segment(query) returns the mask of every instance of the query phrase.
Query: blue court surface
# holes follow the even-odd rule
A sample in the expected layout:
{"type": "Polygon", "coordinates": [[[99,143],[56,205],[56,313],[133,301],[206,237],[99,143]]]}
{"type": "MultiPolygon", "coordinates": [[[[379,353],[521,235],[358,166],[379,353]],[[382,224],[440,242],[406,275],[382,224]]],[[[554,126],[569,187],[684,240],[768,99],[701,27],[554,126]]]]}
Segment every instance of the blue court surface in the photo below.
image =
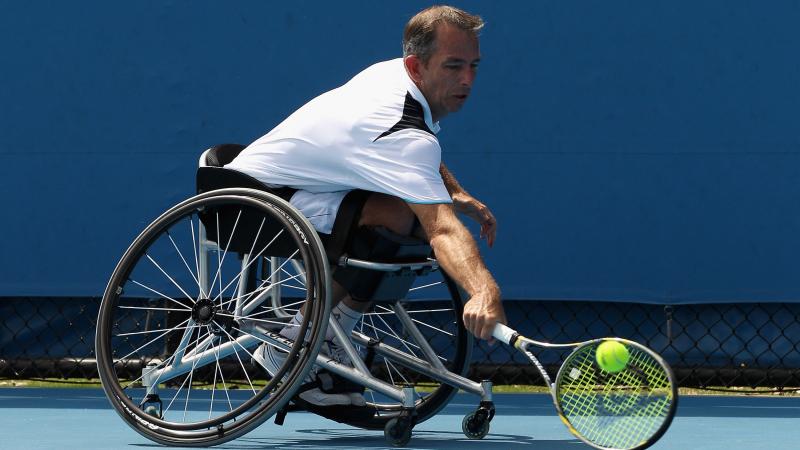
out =
{"type": "MultiPolygon", "coordinates": [[[[0,421],[3,433],[0,449],[135,449],[160,447],[128,428],[111,408],[100,389],[62,389],[4,388],[0,391],[0,421]]],[[[715,450],[800,449],[800,398],[778,397],[685,397],[681,398],[677,415],[671,428],[652,449],[715,450]]],[[[548,396],[537,394],[496,394],[497,415],[492,422],[489,436],[480,441],[468,440],[460,432],[462,417],[475,407],[477,398],[467,395],[459,395],[436,417],[417,426],[408,448],[422,449],[497,450],[504,449],[580,450],[589,448],[572,437],[556,416],[548,396]]],[[[359,430],[306,413],[291,413],[282,427],[269,421],[250,434],[215,448],[232,449],[389,449],[381,432],[359,430]]]]}

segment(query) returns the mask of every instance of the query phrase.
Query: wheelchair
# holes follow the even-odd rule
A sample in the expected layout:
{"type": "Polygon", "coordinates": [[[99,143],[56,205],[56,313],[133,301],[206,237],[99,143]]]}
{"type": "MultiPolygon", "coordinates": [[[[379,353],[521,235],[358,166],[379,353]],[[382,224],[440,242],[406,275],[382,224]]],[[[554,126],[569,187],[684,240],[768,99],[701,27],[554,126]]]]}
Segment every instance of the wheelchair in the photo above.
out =
{"type": "Polygon", "coordinates": [[[479,405],[463,419],[463,432],[472,439],[485,437],[494,413],[491,382],[467,379],[473,341],[462,322],[464,295],[432,257],[431,249],[424,241],[393,235],[386,230],[358,229],[349,241],[318,233],[304,216],[288,203],[287,191],[270,188],[243,174],[222,168],[243,149],[241,145],[227,144],[205,150],[197,173],[198,194],[170,208],[146,227],[122,256],[105,290],[99,312],[95,340],[98,371],[105,393],[116,411],[129,426],[155,443],[179,446],[214,446],[242,436],[273,417],[281,425],[291,411],[307,409],[342,423],[369,430],[383,430],[388,443],[401,447],[409,442],[413,427],[438,413],[460,389],[480,396],[479,405]],[[364,388],[365,407],[342,407],[335,411],[317,411],[296,396],[313,368],[364,388]],[[359,281],[352,285],[360,289],[367,284],[372,305],[348,337],[331,314],[332,276],[359,281]],[[252,358],[259,345],[269,345],[288,354],[282,366],[272,375],[252,358]],[[353,363],[352,367],[338,362],[320,350],[330,327],[353,363]],[[304,313],[295,342],[278,334],[301,307],[304,313]],[[374,247],[390,247],[393,258],[375,257],[374,247]]]}

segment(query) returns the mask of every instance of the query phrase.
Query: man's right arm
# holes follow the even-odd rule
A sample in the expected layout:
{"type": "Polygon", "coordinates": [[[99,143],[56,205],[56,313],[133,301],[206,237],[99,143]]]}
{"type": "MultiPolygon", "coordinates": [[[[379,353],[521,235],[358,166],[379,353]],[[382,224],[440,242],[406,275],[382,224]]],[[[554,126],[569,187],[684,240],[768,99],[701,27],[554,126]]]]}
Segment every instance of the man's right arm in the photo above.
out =
{"type": "Polygon", "coordinates": [[[464,308],[464,323],[467,329],[479,338],[490,340],[495,323],[500,322],[505,323],[506,319],[500,297],[500,290],[481,258],[475,241],[469,232],[456,215],[451,204],[420,204],[408,203],[410,207],[420,221],[439,262],[443,269],[471,296],[464,308]]]}

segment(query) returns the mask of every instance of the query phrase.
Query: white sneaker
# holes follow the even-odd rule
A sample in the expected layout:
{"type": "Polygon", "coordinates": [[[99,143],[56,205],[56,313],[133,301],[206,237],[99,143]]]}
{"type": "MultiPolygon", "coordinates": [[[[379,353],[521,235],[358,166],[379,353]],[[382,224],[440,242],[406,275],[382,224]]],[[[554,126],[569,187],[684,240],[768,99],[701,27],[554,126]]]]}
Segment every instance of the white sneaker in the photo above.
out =
{"type": "MultiPolygon", "coordinates": [[[[329,355],[332,359],[349,367],[353,367],[352,360],[347,354],[344,348],[338,344],[336,340],[327,341],[326,339],[321,349],[321,353],[329,355]]],[[[342,394],[349,396],[350,402],[353,406],[366,406],[366,401],[361,392],[350,392],[342,394]]]]}
{"type": "MultiPolygon", "coordinates": [[[[318,387],[301,392],[297,395],[305,401],[314,405],[321,406],[346,405],[363,406],[367,403],[361,393],[325,393],[318,387]]],[[[264,368],[272,375],[278,372],[286,358],[286,353],[270,345],[263,343],[253,352],[253,360],[264,368]]],[[[322,351],[336,361],[351,366],[351,362],[342,348],[327,341],[323,345],[322,351]]],[[[313,367],[303,382],[310,383],[316,379],[317,367],[313,367]]]]}

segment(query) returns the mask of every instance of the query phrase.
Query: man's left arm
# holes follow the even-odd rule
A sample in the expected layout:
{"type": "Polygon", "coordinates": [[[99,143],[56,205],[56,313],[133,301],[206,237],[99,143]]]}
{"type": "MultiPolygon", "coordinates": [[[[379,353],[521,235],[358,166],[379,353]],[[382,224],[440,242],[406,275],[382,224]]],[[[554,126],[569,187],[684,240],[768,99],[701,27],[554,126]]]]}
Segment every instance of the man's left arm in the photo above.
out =
{"type": "Polygon", "coordinates": [[[442,161],[440,164],[440,173],[445,186],[453,201],[453,205],[456,211],[468,216],[480,224],[481,229],[480,234],[481,239],[486,237],[489,248],[493,246],[496,237],[497,225],[497,221],[487,206],[473,197],[465,191],[442,161]]]}

